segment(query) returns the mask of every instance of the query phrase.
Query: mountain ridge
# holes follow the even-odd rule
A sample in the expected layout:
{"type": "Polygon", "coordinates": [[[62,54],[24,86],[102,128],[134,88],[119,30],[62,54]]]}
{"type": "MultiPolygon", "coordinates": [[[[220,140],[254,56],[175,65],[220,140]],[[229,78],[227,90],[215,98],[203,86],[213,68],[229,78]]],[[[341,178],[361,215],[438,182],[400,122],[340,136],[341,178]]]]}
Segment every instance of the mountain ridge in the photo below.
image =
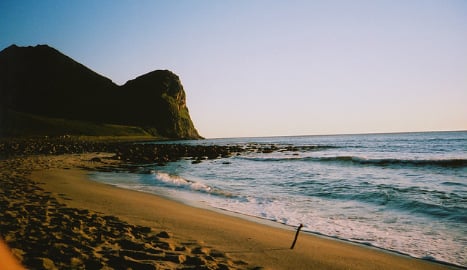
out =
{"type": "Polygon", "coordinates": [[[119,86],[110,79],[103,76],[48,45],[42,45],[23,47],[11,45],[0,52],[0,136],[9,136],[3,131],[12,129],[5,126],[8,111],[12,111],[45,117],[60,118],[98,123],[124,125],[141,127],[151,135],[174,139],[197,139],[201,138],[194,126],[186,105],[186,95],[179,77],[169,70],[155,70],[142,75],[119,86]]]}

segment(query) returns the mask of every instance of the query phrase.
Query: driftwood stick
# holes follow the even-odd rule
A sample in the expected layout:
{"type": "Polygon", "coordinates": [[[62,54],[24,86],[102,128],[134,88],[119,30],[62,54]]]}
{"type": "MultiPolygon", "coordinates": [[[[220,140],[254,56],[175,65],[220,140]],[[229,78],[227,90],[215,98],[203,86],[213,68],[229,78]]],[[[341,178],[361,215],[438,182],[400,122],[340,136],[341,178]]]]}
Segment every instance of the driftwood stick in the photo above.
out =
{"type": "Polygon", "coordinates": [[[293,249],[297,240],[298,236],[300,231],[303,226],[303,224],[300,224],[297,229],[293,242],[290,248],[291,249],[293,249]]]}

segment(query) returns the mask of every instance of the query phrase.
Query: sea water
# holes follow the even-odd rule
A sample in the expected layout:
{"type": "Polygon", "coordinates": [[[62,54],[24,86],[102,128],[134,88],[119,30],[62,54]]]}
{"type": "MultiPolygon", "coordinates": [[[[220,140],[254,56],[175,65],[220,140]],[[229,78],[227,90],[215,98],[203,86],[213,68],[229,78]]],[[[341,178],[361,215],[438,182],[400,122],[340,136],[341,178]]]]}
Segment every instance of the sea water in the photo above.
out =
{"type": "Polygon", "coordinates": [[[419,258],[440,261],[467,267],[467,131],[457,132],[440,132],[352,135],[217,139],[182,142],[187,144],[218,145],[238,145],[251,150],[231,157],[204,161],[195,165],[188,159],[170,163],[165,166],[148,165],[141,167],[140,173],[117,172],[111,173],[99,172],[91,174],[93,179],[122,187],[159,194],[183,201],[262,218],[292,226],[303,224],[303,230],[395,251],[419,258]],[[271,148],[275,151],[252,151],[256,149],[271,148]]]}

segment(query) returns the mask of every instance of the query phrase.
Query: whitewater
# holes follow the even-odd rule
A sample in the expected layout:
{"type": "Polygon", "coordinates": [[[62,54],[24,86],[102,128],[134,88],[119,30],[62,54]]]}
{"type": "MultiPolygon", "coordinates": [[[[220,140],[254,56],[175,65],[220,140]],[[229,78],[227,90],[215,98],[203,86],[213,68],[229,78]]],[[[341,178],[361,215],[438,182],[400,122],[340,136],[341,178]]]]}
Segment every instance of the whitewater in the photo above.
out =
{"type": "MultiPolygon", "coordinates": [[[[199,206],[211,207],[261,218],[292,226],[303,224],[303,230],[310,232],[390,250],[419,258],[444,262],[467,267],[467,131],[439,132],[349,135],[214,139],[181,142],[196,145],[231,145],[240,146],[247,150],[237,155],[195,163],[189,158],[161,166],[153,164],[139,165],[137,172],[95,172],[90,175],[92,179],[121,187],[158,194],[199,206]]],[[[159,143],[182,143],[178,142],[154,142],[159,143]]]]}

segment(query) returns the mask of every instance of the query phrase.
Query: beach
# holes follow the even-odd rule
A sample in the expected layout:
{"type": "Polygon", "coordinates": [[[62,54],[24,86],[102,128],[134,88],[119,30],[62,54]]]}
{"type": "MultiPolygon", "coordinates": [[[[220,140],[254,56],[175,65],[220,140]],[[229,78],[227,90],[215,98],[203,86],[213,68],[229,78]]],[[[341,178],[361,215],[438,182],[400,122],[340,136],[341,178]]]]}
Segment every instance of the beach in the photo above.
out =
{"type": "Polygon", "coordinates": [[[305,233],[300,234],[294,249],[289,249],[296,232],[291,227],[270,226],[258,219],[235,216],[220,212],[190,206],[152,194],[123,189],[89,180],[87,175],[90,170],[104,166],[119,166],[119,161],[109,158],[114,154],[100,153],[88,153],[8,158],[0,162],[2,187],[1,236],[11,249],[13,254],[26,266],[47,269],[75,268],[80,269],[230,269],[446,269],[448,266],[388,252],[373,248],[305,233]]]}

